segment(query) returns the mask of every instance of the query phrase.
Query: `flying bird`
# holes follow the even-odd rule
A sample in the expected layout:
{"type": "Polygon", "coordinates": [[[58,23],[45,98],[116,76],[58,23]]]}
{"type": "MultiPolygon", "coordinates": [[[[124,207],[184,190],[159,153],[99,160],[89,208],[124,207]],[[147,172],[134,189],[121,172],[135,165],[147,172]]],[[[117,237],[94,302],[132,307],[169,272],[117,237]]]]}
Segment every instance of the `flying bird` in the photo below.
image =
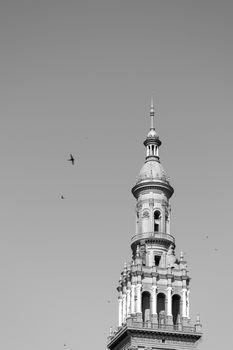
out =
{"type": "Polygon", "coordinates": [[[65,199],[66,198],[62,195],[61,194],[61,199],[65,199]]]}
{"type": "Polygon", "coordinates": [[[74,165],[75,160],[72,154],[70,154],[70,158],[67,160],[69,161],[73,164],[71,165],[74,165]]]}

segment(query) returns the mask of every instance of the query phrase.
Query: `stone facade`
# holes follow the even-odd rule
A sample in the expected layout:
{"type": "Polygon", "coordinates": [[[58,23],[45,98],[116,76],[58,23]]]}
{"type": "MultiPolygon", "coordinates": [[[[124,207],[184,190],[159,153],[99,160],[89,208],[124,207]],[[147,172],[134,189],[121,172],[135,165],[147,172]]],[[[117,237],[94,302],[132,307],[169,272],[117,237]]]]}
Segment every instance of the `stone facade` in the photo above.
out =
{"type": "Polygon", "coordinates": [[[182,349],[195,349],[202,335],[200,320],[198,315],[195,325],[192,325],[190,317],[190,279],[187,269],[187,264],[181,251],[178,259],[175,254],[175,239],[171,233],[171,208],[169,200],[174,191],[170,184],[170,180],[160,162],[159,149],[161,142],[154,128],[154,108],[152,103],[150,112],[151,122],[151,127],[144,144],[146,148],[146,159],[132,192],[136,200],[136,234],[131,238],[132,259],[130,264],[125,264],[118,285],[118,329],[110,334],[107,347],[111,350],[140,350],[171,349],[175,350],[182,349]]]}

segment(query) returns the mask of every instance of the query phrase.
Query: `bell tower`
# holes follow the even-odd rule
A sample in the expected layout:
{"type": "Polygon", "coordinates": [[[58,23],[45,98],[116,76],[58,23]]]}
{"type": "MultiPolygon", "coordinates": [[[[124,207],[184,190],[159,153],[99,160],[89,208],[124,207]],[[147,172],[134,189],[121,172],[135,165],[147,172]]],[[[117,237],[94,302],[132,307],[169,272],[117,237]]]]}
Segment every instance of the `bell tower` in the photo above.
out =
{"type": "Polygon", "coordinates": [[[146,155],[145,162],[140,171],[139,176],[132,192],[136,200],[136,231],[131,239],[132,259],[130,264],[125,264],[118,285],[118,327],[116,331],[111,330],[108,340],[108,350],[160,350],[164,349],[171,350],[189,349],[194,350],[202,336],[199,314],[195,324],[191,324],[189,303],[190,295],[190,279],[187,269],[187,264],[181,251],[178,259],[175,254],[175,239],[171,232],[171,209],[169,201],[174,192],[169,179],[160,161],[159,152],[161,142],[154,126],[155,112],[152,100],[151,102],[150,113],[150,129],[144,144],[146,148],[146,155]]]}

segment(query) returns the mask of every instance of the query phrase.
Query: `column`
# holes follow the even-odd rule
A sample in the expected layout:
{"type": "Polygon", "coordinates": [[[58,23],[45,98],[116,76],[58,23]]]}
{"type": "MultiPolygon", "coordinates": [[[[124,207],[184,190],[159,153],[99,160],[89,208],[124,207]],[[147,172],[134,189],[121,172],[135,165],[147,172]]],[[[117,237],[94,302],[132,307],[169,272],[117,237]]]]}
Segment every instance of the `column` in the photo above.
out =
{"type": "Polygon", "coordinates": [[[139,224],[139,212],[137,211],[137,207],[136,209],[136,234],[138,234],[139,230],[139,226],[138,228],[139,224]]]}
{"type": "Polygon", "coordinates": [[[190,290],[188,290],[187,293],[187,299],[186,304],[187,308],[186,312],[187,314],[187,318],[190,318],[190,306],[189,308],[190,302],[190,298],[189,300],[190,296],[190,290]]]}
{"type": "Polygon", "coordinates": [[[123,322],[122,311],[122,298],[120,295],[118,298],[118,326],[121,327],[123,322]]]}
{"type": "Polygon", "coordinates": [[[167,314],[168,316],[172,316],[172,298],[171,294],[172,290],[172,287],[168,286],[170,287],[167,287],[167,314]]]}
{"type": "Polygon", "coordinates": [[[187,316],[187,303],[186,303],[187,301],[186,296],[187,290],[188,289],[184,288],[182,290],[182,316],[185,317],[187,316]]]}
{"type": "Polygon", "coordinates": [[[153,232],[154,230],[154,217],[153,212],[154,200],[152,199],[149,200],[150,214],[149,229],[150,232],[153,232]]]}
{"type": "Polygon", "coordinates": [[[155,285],[153,285],[151,289],[152,303],[152,315],[157,315],[157,292],[156,294],[157,286],[155,285]]]}
{"type": "Polygon", "coordinates": [[[134,314],[135,314],[135,286],[136,288],[135,284],[132,284],[131,287],[131,315],[134,314]]]}
{"type": "Polygon", "coordinates": [[[142,310],[141,312],[141,283],[138,283],[136,287],[136,298],[137,296],[136,303],[136,312],[137,314],[141,314],[142,310]]]}
{"type": "Polygon", "coordinates": [[[164,233],[166,232],[166,227],[165,212],[165,205],[162,205],[160,218],[160,222],[161,228],[160,226],[160,231],[164,233]]]}
{"type": "Polygon", "coordinates": [[[139,201],[137,204],[138,217],[137,218],[138,225],[136,226],[138,226],[137,229],[137,233],[141,233],[142,231],[142,205],[139,201]]]}
{"type": "Polygon", "coordinates": [[[122,300],[122,311],[123,309],[122,314],[122,323],[125,323],[126,319],[126,295],[127,294],[123,293],[122,300]]]}
{"type": "Polygon", "coordinates": [[[173,287],[169,286],[167,288],[167,316],[166,314],[167,324],[169,325],[173,325],[172,307],[172,288],[173,287]]]}
{"type": "Polygon", "coordinates": [[[169,205],[168,207],[168,212],[167,227],[167,232],[165,233],[170,234],[171,234],[171,224],[170,220],[171,216],[171,209],[169,205]]]}
{"type": "Polygon", "coordinates": [[[153,323],[157,323],[158,319],[157,321],[157,287],[156,285],[152,285],[151,290],[152,304],[151,306],[152,320],[153,323]]]}
{"type": "Polygon", "coordinates": [[[170,219],[168,215],[166,222],[166,233],[169,234],[170,234],[170,219]]]}
{"type": "Polygon", "coordinates": [[[128,289],[127,287],[126,302],[126,317],[129,317],[130,315],[130,303],[131,305],[130,300],[130,294],[131,290],[130,289],[130,285],[128,289]]]}

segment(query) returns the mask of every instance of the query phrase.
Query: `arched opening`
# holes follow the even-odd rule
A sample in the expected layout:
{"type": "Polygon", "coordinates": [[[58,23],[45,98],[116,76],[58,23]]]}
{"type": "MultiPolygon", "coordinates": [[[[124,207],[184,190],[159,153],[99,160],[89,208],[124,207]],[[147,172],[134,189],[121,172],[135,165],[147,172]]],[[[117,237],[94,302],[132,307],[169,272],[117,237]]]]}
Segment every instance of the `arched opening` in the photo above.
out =
{"type": "Polygon", "coordinates": [[[154,258],[155,266],[159,266],[160,260],[161,260],[161,256],[159,255],[155,255],[154,258]]]}
{"type": "Polygon", "coordinates": [[[158,293],[157,296],[157,308],[158,318],[159,324],[161,320],[161,316],[165,314],[165,294],[163,293],[158,293]]]}
{"type": "Polygon", "coordinates": [[[148,292],[143,292],[142,295],[142,316],[143,322],[149,321],[151,317],[150,316],[150,293],[148,292]]]}
{"type": "Polygon", "coordinates": [[[181,299],[179,295],[176,294],[172,296],[172,310],[173,320],[173,324],[175,325],[177,324],[177,320],[178,316],[180,313],[180,299],[181,299]]]}
{"type": "Polygon", "coordinates": [[[159,232],[160,228],[160,210],[159,212],[158,210],[154,212],[154,230],[155,232],[159,232]]]}

